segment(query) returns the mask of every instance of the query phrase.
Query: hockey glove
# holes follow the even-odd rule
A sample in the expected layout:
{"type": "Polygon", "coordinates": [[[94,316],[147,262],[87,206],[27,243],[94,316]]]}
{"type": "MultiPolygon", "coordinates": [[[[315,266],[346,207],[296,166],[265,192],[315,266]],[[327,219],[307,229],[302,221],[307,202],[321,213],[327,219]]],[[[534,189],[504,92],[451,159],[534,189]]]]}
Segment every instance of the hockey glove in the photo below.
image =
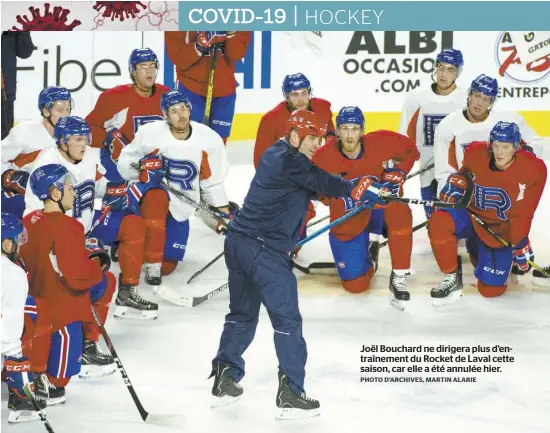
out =
{"type": "Polygon", "coordinates": [[[213,49],[222,48],[227,38],[226,32],[207,31],[208,32],[197,32],[195,43],[195,47],[198,54],[207,56],[213,54],[213,49]]]}
{"type": "MultiPolygon", "coordinates": [[[[6,370],[6,381],[9,389],[13,392],[20,398],[26,400],[26,397],[24,393],[24,387],[33,383],[30,360],[21,354],[14,356],[9,356],[5,358],[4,366],[6,370]]],[[[31,390],[34,388],[31,384],[31,390]]]]}
{"type": "Polygon", "coordinates": [[[86,240],[86,248],[88,251],[88,257],[92,260],[96,260],[100,266],[103,272],[108,271],[111,265],[111,260],[109,256],[106,252],[101,242],[98,238],[92,237],[88,237],[86,240]]]}
{"type": "Polygon", "coordinates": [[[454,173],[449,176],[446,183],[440,193],[441,200],[450,203],[455,203],[459,201],[463,198],[468,187],[468,180],[462,175],[458,173],[454,173]]]}
{"type": "Polygon", "coordinates": [[[106,291],[108,282],[106,274],[104,272],[103,277],[103,278],[101,282],[93,286],[89,289],[90,299],[92,303],[94,303],[98,301],[98,300],[102,298],[106,291]]]}
{"type": "Polygon", "coordinates": [[[391,192],[381,184],[377,182],[377,178],[372,176],[365,176],[350,182],[350,197],[355,201],[364,203],[368,209],[373,209],[378,205],[385,205],[386,201],[380,196],[385,194],[390,196],[391,192]]]}
{"type": "Polygon", "coordinates": [[[120,131],[118,128],[114,128],[107,131],[106,138],[104,142],[104,146],[110,151],[111,157],[115,162],[117,161],[123,148],[129,144],[129,142],[120,131]]]}
{"type": "Polygon", "coordinates": [[[531,265],[527,261],[534,261],[534,254],[529,240],[526,236],[519,244],[517,244],[512,251],[513,255],[513,260],[518,269],[523,273],[527,272],[531,269],[531,265]]]}
{"type": "Polygon", "coordinates": [[[2,187],[4,191],[22,195],[25,195],[26,188],[28,181],[29,177],[29,173],[25,171],[9,169],[5,171],[2,175],[2,187]]]}
{"type": "Polygon", "coordinates": [[[382,175],[382,186],[390,190],[392,195],[402,196],[403,191],[402,186],[405,181],[406,175],[402,170],[395,168],[387,168],[382,175]]]}
{"type": "Polygon", "coordinates": [[[109,206],[110,206],[112,211],[123,211],[128,207],[128,203],[127,184],[118,182],[107,182],[106,192],[103,198],[102,203],[102,210],[109,206]]]}
{"type": "Polygon", "coordinates": [[[230,201],[228,205],[230,212],[228,213],[220,212],[218,211],[221,217],[226,221],[225,225],[219,223],[215,231],[219,234],[225,234],[227,231],[227,227],[231,219],[232,220],[233,219],[240,209],[239,205],[235,203],[230,201]]]}
{"type": "Polygon", "coordinates": [[[139,160],[139,164],[140,170],[139,177],[139,181],[146,183],[160,184],[166,174],[166,169],[164,166],[163,161],[160,156],[154,155],[147,155],[139,160]]]}

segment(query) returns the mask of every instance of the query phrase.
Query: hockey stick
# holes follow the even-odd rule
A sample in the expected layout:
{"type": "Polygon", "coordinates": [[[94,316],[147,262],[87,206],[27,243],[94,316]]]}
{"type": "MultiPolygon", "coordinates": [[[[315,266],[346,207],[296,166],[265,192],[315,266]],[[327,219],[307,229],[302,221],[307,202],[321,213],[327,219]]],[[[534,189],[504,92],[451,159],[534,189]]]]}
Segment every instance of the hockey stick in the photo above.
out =
{"type": "Polygon", "coordinates": [[[195,297],[187,296],[181,296],[174,292],[163,286],[160,287],[157,293],[166,300],[176,305],[191,308],[201,304],[211,298],[224,291],[228,288],[228,283],[224,283],[224,284],[208,293],[202,296],[195,297]]]}
{"type": "MultiPolygon", "coordinates": [[[[468,210],[471,217],[484,229],[492,236],[504,246],[507,247],[512,247],[509,243],[500,236],[480,218],[475,214],[472,211],[468,210]]],[[[550,278],[550,274],[546,272],[543,268],[539,266],[534,262],[530,260],[527,260],[527,263],[547,278],[550,278]]]]}
{"type": "Polygon", "coordinates": [[[212,59],[209,73],[207,93],[205,105],[204,117],[203,122],[204,125],[209,126],[211,109],[213,97],[213,92],[215,71],[217,60],[218,48],[214,45],[214,51],[212,59]]]}
{"type": "Polygon", "coordinates": [[[128,375],[125,370],[120,360],[112,342],[96,310],[92,304],[91,306],[91,311],[95,321],[108,347],[110,352],[114,359],[125,383],[140,414],[143,421],[153,424],[166,425],[181,425],[184,421],[183,415],[179,414],[152,414],[146,411],[136,393],[128,375]]]}
{"type": "Polygon", "coordinates": [[[27,398],[31,403],[34,409],[38,413],[41,420],[43,422],[46,429],[49,433],[55,433],[55,432],[49,423],[45,414],[39,406],[30,388],[30,384],[27,384],[23,389],[24,393],[27,398]]]}
{"type": "Polygon", "coordinates": [[[424,168],[420,169],[417,171],[411,174],[410,174],[405,177],[405,180],[408,180],[416,176],[428,171],[434,167],[434,163],[432,163],[430,164],[424,168]]]}
{"type": "Polygon", "coordinates": [[[90,228],[86,234],[86,236],[87,236],[93,232],[93,230],[95,230],[111,210],[111,206],[106,206],[98,218],[90,228]]]}
{"type": "MultiPolygon", "coordinates": [[[[306,274],[310,274],[312,270],[329,269],[335,269],[336,266],[335,263],[329,262],[322,262],[312,263],[306,267],[300,265],[293,261],[293,266],[298,270],[306,274]]],[[[424,221],[424,222],[413,227],[412,230],[413,233],[428,225],[428,221],[424,221]]],[[[379,248],[386,247],[384,246],[388,245],[388,240],[386,240],[380,244],[379,248]]]]}
{"type": "Polygon", "coordinates": [[[217,256],[201,269],[193,274],[189,279],[188,278],[187,284],[190,284],[193,279],[194,279],[207,269],[212,265],[224,255],[224,251],[223,251],[217,255],[217,256]]]}

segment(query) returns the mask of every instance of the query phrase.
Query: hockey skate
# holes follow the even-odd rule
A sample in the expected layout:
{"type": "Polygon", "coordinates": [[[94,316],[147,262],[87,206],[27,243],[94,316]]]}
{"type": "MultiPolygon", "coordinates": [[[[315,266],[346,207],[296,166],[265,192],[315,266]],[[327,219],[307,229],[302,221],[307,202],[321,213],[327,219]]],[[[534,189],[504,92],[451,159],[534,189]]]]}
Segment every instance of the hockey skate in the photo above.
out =
{"type": "Polygon", "coordinates": [[[436,287],[431,290],[432,303],[434,307],[439,307],[458,301],[462,296],[463,283],[462,278],[462,264],[460,255],[457,259],[457,268],[454,272],[446,274],[444,280],[436,287]]]}
{"type": "MultiPolygon", "coordinates": [[[[8,407],[9,412],[8,423],[22,423],[38,421],[40,420],[39,413],[34,408],[32,404],[29,400],[23,399],[10,390],[9,392],[8,407]]],[[[35,400],[42,411],[46,408],[46,402],[43,400],[35,400]]]]}
{"type": "Polygon", "coordinates": [[[407,288],[407,277],[413,273],[409,270],[398,270],[396,271],[392,270],[390,277],[390,282],[389,286],[392,296],[390,300],[390,304],[395,308],[402,312],[405,308],[406,302],[410,301],[410,294],[407,288]]]}
{"type": "Polygon", "coordinates": [[[369,252],[374,268],[374,272],[376,272],[378,268],[378,260],[379,256],[380,242],[377,240],[371,240],[369,244],[369,252]]]}
{"type": "Polygon", "coordinates": [[[111,259],[112,262],[117,263],[118,263],[119,259],[118,256],[119,242],[115,242],[110,248],[110,252],[109,252],[111,259]]]}
{"type": "Polygon", "coordinates": [[[57,387],[51,383],[45,373],[40,373],[35,375],[34,374],[35,397],[37,401],[43,401],[49,406],[64,404],[66,402],[65,393],[65,387],[57,387]]]}
{"type": "Polygon", "coordinates": [[[279,370],[278,376],[279,380],[279,387],[277,393],[276,400],[277,412],[274,418],[282,420],[306,418],[320,415],[320,405],[319,401],[309,397],[304,393],[297,395],[289,386],[287,377],[285,373],[279,370]]]}
{"type": "Polygon", "coordinates": [[[212,395],[215,397],[210,406],[213,408],[227,405],[238,401],[243,392],[242,386],[235,381],[229,374],[230,365],[219,362],[216,365],[209,378],[214,377],[214,383],[212,389],[212,395]]]}
{"type": "Polygon", "coordinates": [[[115,318],[120,318],[142,320],[150,320],[157,319],[158,315],[158,304],[145,300],[138,294],[137,287],[126,284],[119,284],[119,288],[115,302],[116,308],[113,314],[115,318]]]}
{"type": "MultiPolygon", "coordinates": [[[[534,285],[541,286],[550,286],[550,278],[546,277],[543,273],[536,269],[534,270],[533,271],[533,277],[532,282],[534,285]]],[[[547,266],[542,269],[546,272],[544,273],[550,273],[550,266],[547,266]]]]}
{"type": "MultiPolygon", "coordinates": [[[[162,263],[145,263],[145,280],[148,285],[155,286],[160,286],[162,283],[161,267],[162,263]]],[[[155,291],[156,293],[156,288],[155,291]]]]}
{"type": "Polygon", "coordinates": [[[90,379],[104,377],[113,374],[116,370],[116,366],[114,358],[109,354],[104,353],[97,342],[89,341],[85,341],[83,351],[82,357],[81,370],[78,375],[80,379],[90,379]]]}

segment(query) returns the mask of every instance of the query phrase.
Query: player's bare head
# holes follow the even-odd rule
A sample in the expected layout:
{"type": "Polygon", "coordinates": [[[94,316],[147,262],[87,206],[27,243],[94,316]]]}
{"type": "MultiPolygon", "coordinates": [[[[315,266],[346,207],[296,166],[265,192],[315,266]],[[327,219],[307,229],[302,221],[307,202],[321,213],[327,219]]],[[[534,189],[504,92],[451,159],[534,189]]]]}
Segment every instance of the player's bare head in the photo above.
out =
{"type": "Polygon", "coordinates": [[[132,51],[129,60],[129,72],[133,82],[140,91],[147,91],[151,90],[155,83],[159,67],[159,62],[155,53],[149,48],[143,49],[136,49],[132,51]]]}
{"type": "Polygon", "coordinates": [[[51,86],[43,89],[40,93],[38,99],[38,108],[42,116],[50,123],[52,127],[55,126],[60,117],[69,116],[74,108],[74,102],[68,90],[63,87],[51,86]]]}
{"type": "Polygon", "coordinates": [[[306,110],[309,108],[312,90],[310,82],[304,74],[300,73],[285,76],[282,87],[283,94],[287,103],[292,111],[297,110],[306,110]]]}
{"type": "Polygon", "coordinates": [[[488,76],[482,74],[473,80],[468,94],[467,105],[467,109],[471,117],[476,120],[483,120],[488,114],[494,105],[498,94],[498,84],[497,80],[488,76]]]}
{"type": "Polygon", "coordinates": [[[180,133],[184,133],[189,130],[192,105],[188,98],[180,92],[176,90],[171,91],[163,94],[161,98],[161,109],[167,122],[174,131],[180,133]]]}
{"type": "Polygon", "coordinates": [[[437,55],[435,64],[434,77],[438,90],[443,91],[451,89],[454,89],[456,80],[461,73],[464,63],[461,51],[453,49],[444,49],[437,55]]]}
{"type": "Polygon", "coordinates": [[[489,138],[489,148],[493,155],[496,167],[502,170],[508,167],[513,160],[520,146],[521,140],[521,134],[518,125],[512,122],[507,122],[499,121],[491,130],[489,138]]]}
{"type": "Polygon", "coordinates": [[[305,110],[297,110],[292,113],[287,122],[287,136],[290,144],[307,157],[311,159],[315,153],[322,145],[326,132],[326,128],[321,123],[315,113],[305,110]]]}
{"type": "Polygon", "coordinates": [[[8,213],[2,212],[1,215],[1,253],[9,258],[13,261],[16,259],[20,246],[26,243],[27,239],[27,232],[20,219],[13,215],[8,213]]]}
{"type": "Polygon", "coordinates": [[[91,145],[91,131],[89,126],[85,120],[76,116],[68,116],[60,118],[54,129],[54,135],[58,148],[66,159],[74,163],[79,163],[83,158],[86,150],[89,145],[91,145]]]}
{"type": "Polygon", "coordinates": [[[63,166],[59,164],[48,164],[37,169],[32,173],[29,181],[31,190],[38,198],[44,202],[45,210],[49,211],[54,210],[58,210],[65,212],[72,209],[74,200],[76,195],[74,188],[76,181],[73,175],[63,166]]]}
{"type": "Polygon", "coordinates": [[[345,152],[352,152],[356,150],[360,143],[365,127],[365,119],[362,110],[356,106],[344,106],[339,112],[336,118],[337,133],[340,139],[341,146],[345,152]]]}

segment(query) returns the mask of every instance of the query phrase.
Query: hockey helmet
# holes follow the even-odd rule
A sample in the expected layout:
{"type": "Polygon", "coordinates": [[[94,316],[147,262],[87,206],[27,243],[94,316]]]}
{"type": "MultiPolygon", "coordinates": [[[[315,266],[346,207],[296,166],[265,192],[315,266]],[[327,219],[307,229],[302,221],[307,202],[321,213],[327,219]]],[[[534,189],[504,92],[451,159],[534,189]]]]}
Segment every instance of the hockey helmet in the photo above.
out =
{"type": "Polygon", "coordinates": [[[364,115],[362,111],[359,107],[355,106],[343,106],[340,110],[336,118],[336,126],[339,127],[344,124],[355,124],[360,125],[362,130],[364,129],[365,125],[365,119],[364,115]]]}
{"type": "Polygon", "coordinates": [[[288,94],[293,91],[296,91],[300,89],[307,89],[310,94],[312,90],[310,82],[304,74],[300,73],[295,73],[297,74],[292,74],[285,76],[282,86],[282,91],[285,98],[288,98],[288,94]]]}
{"type": "Polygon", "coordinates": [[[27,232],[20,219],[10,213],[2,212],[1,215],[1,238],[2,242],[6,239],[10,239],[15,243],[19,245],[24,245],[27,241],[27,232]]]}
{"type": "Polygon", "coordinates": [[[160,107],[166,118],[167,114],[169,108],[177,104],[184,103],[188,107],[191,112],[192,108],[192,105],[187,96],[180,92],[176,90],[172,90],[165,93],[161,96],[161,100],[160,107]]]}
{"type": "Polygon", "coordinates": [[[128,66],[130,74],[134,73],[136,69],[136,65],[140,63],[147,62],[154,62],[157,70],[159,69],[159,62],[157,56],[151,49],[147,48],[142,49],[138,48],[133,50],[129,58],[128,66]]]}
{"type": "Polygon", "coordinates": [[[71,96],[70,92],[64,87],[50,86],[45,88],[39,93],[38,100],[38,108],[41,114],[43,108],[51,109],[54,103],[58,101],[69,101],[71,110],[75,109],[74,108],[74,101],[71,96]]]}
{"type": "Polygon", "coordinates": [[[91,146],[91,130],[88,124],[85,120],[80,117],[76,116],[65,116],[60,118],[54,128],[54,132],[53,136],[56,141],[57,145],[60,145],[60,139],[63,138],[66,144],[70,137],[75,135],[80,136],[88,136],[87,144],[91,146]]]}
{"type": "Polygon", "coordinates": [[[491,129],[489,140],[489,145],[492,145],[494,141],[512,143],[516,151],[518,150],[521,142],[521,134],[517,123],[500,121],[491,129]]]}
{"type": "Polygon", "coordinates": [[[31,174],[29,183],[30,183],[31,190],[42,202],[51,197],[50,196],[50,188],[53,186],[62,192],[64,189],[64,184],[68,183],[75,185],[76,181],[73,175],[63,166],[59,164],[47,164],[37,169],[31,174]]]}
{"type": "Polygon", "coordinates": [[[319,137],[324,137],[326,134],[326,126],[321,123],[315,113],[307,110],[294,110],[287,121],[287,137],[293,129],[297,131],[301,140],[303,140],[307,135],[311,135],[319,137]]]}

